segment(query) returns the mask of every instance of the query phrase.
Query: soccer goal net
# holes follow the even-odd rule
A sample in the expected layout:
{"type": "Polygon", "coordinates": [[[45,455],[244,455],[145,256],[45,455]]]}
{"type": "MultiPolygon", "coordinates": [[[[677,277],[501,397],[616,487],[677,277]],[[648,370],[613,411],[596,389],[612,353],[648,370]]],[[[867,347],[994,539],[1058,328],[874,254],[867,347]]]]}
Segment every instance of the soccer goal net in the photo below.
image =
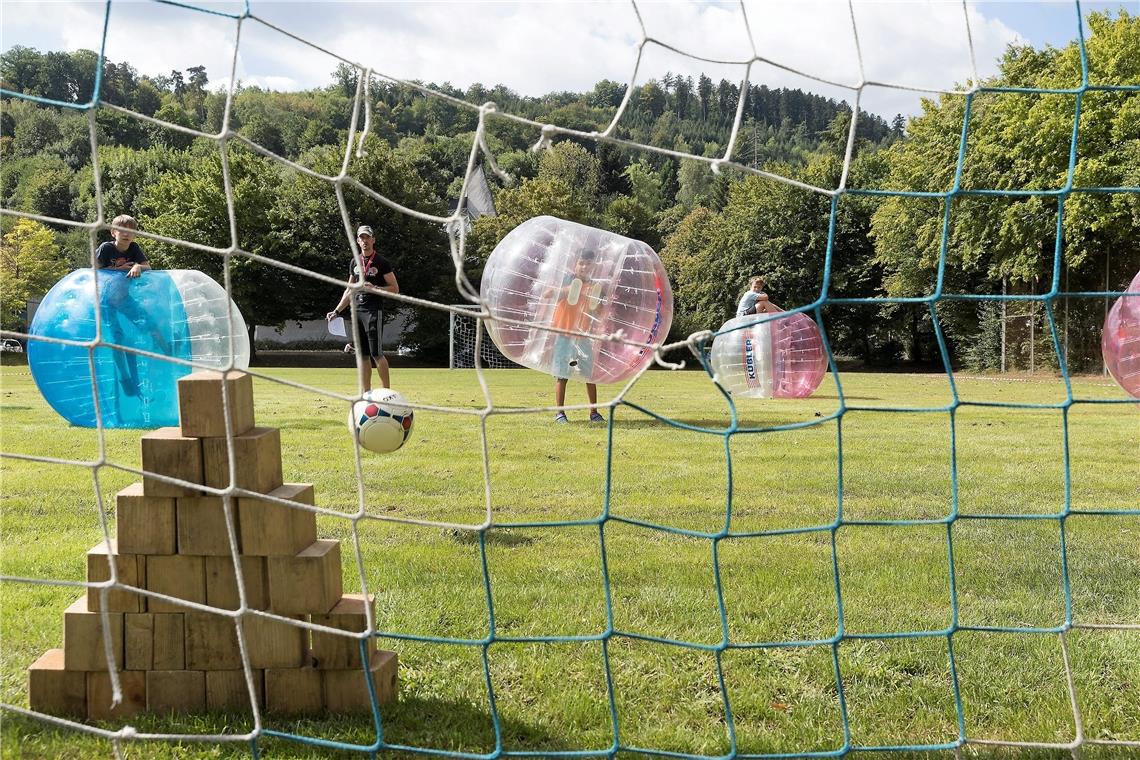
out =
{"type": "Polygon", "coordinates": [[[449,312],[449,369],[474,369],[478,358],[481,367],[489,369],[515,368],[520,366],[504,356],[480,325],[478,308],[466,305],[456,305],[455,310],[449,312]]]}
{"type": "MultiPolygon", "coordinates": [[[[44,259],[43,229],[81,240],[86,267],[125,204],[149,208],[137,240],[168,267],[209,272],[231,297],[282,323],[302,300],[332,310],[340,294],[374,296],[410,318],[465,373],[393,368],[393,385],[408,396],[418,425],[398,457],[363,453],[344,418],[364,396],[356,374],[257,366],[240,373],[232,342],[221,364],[214,426],[146,434],[140,463],[135,432],[110,429],[92,379],[96,428],[63,428],[19,369],[4,368],[3,742],[49,756],[211,755],[220,751],[394,753],[474,759],[651,756],[674,758],[844,757],[854,753],[1140,753],[1140,575],[1136,400],[1099,375],[1099,325],[1138,267],[1140,21],[1124,11],[1087,17],[1079,3],[1065,6],[1072,42],[1059,49],[1011,48],[998,73],[979,73],[977,6],[939,4],[922,28],[955,29],[969,66],[960,84],[909,82],[869,71],[870,51],[897,50],[899,71],[928,53],[887,22],[871,27],[854,1],[785,17],[781,6],[712,4],[713,41],[740,38],[732,53],[692,42],[697,17],[661,15],[662,4],[632,3],[623,33],[633,40],[620,80],[541,104],[508,91],[423,84],[398,64],[418,53],[393,42],[311,42],[333,4],[108,3],[89,74],[57,92],[20,78],[28,48],[5,53],[3,103],[5,290],[23,300],[14,272],[44,259]],[[546,376],[482,371],[512,365],[487,336],[493,316],[476,275],[514,223],[543,214],[585,220],[632,239],[655,239],[676,294],[673,334],[638,345],[619,329],[601,338],[653,352],[654,361],[592,403],[551,404],[546,376]],[[712,343],[752,274],[769,275],[772,300],[818,325],[828,372],[811,399],[750,400],[726,392],[709,364],[712,343]],[[201,23],[233,46],[227,88],[212,93],[181,75],[144,81],[111,64],[106,47],[126,36],[158,50],[201,23]],[[238,83],[238,62],[266,50],[333,63],[337,83],[309,99],[238,83]],[[347,280],[377,264],[359,245],[360,225],[408,256],[395,293],[347,280]],[[471,223],[465,204],[477,169],[495,184],[494,214],[471,223]],[[892,126],[875,114],[899,94],[928,98],[922,117],[892,126]],[[873,365],[923,358],[922,373],[874,375],[853,371],[838,347],[873,365]],[[127,554],[115,542],[132,518],[163,539],[127,554]],[[131,36],[142,7],[165,16],[164,37],[131,36]],[[981,371],[1003,367],[1050,369],[1009,384],[981,371]],[[1005,304],[1026,312],[1025,334],[1007,338],[1005,304]],[[589,407],[605,425],[554,425],[556,410],[584,422],[589,407]],[[838,28],[850,55],[838,65],[827,46],[838,28]],[[773,36],[797,41],[784,56],[769,52],[773,36]],[[191,450],[216,469],[195,479],[191,450]],[[1007,277],[1035,286],[1002,290],[1007,277]]],[[[88,339],[46,337],[9,321],[2,337],[85,351],[93,368],[108,350],[200,371],[204,363],[125,345],[96,329],[88,339]]],[[[603,23],[564,66],[622,39],[603,23]]],[[[488,55],[506,51],[522,33],[487,37],[488,55]]],[[[534,328],[570,339],[598,337],[545,324],[534,328]]],[[[449,26],[455,9],[433,6],[432,24],[449,26]]],[[[368,315],[352,297],[349,336],[368,315]]]]}

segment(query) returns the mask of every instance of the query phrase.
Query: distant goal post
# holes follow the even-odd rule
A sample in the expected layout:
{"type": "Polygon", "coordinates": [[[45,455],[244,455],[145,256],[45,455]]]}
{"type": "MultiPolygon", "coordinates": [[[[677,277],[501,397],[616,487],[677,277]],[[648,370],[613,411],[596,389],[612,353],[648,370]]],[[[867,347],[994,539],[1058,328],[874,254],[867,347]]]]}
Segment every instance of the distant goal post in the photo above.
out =
{"type": "MultiPolygon", "coordinates": [[[[455,304],[449,314],[449,369],[474,368],[478,333],[478,307],[467,304],[455,304]],[[470,316],[461,312],[464,311],[470,312],[470,316]]],[[[479,347],[479,352],[482,367],[492,369],[517,368],[521,366],[503,355],[492,340],[488,332],[484,328],[479,347]]]]}

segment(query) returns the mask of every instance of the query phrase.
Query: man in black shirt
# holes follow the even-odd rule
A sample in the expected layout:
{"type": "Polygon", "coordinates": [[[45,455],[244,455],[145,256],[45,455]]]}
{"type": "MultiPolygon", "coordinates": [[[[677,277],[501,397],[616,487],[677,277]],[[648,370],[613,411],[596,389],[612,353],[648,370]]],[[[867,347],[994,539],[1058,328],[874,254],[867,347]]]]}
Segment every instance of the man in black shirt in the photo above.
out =
{"type": "MultiPolygon", "coordinates": [[[[376,367],[382,388],[390,387],[389,365],[382,349],[383,299],[375,291],[357,290],[355,296],[357,309],[358,325],[354,336],[362,389],[366,391],[371,390],[371,367],[376,367]]],[[[371,226],[358,227],[357,237],[363,271],[354,258],[350,263],[348,281],[353,284],[362,281],[376,289],[395,294],[399,292],[396,276],[390,262],[376,252],[374,234],[371,226]]],[[[353,296],[354,288],[347,287],[335,309],[327,314],[327,321],[334,319],[347,309],[353,296]]]]}

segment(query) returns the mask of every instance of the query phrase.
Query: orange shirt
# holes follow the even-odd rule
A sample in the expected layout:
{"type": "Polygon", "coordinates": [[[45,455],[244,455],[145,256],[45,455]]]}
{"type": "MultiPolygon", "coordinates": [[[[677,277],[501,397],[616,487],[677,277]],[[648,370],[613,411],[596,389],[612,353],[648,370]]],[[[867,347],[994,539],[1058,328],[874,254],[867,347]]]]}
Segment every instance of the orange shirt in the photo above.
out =
{"type": "Polygon", "coordinates": [[[577,331],[583,330],[582,317],[588,302],[589,280],[583,280],[570,275],[565,278],[564,286],[560,291],[560,296],[556,303],[551,326],[558,329],[577,331]],[[576,289],[578,290],[577,297],[574,303],[570,303],[570,297],[576,289]],[[573,282],[577,279],[581,283],[580,289],[573,287],[573,282]]]}

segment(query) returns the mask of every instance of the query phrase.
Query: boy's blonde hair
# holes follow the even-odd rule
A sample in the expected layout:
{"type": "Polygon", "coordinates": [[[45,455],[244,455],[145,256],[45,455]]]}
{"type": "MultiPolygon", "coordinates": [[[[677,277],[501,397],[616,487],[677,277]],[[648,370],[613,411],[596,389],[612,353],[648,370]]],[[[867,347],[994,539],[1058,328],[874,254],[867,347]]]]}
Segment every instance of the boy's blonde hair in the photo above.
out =
{"type": "Polygon", "coordinates": [[[137,230],[139,225],[136,219],[132,216],[125,214],[121,214],[112,219],[112,225],[116,227],[124,227],[137,230]]]}
{"type": "Polygon", "coordinates": [[[763,277],[756,276],[751,278],[749,282],[749,286],[752,287],[758,283],[762,289],[765,287],[766,283],[763,277]]]}

